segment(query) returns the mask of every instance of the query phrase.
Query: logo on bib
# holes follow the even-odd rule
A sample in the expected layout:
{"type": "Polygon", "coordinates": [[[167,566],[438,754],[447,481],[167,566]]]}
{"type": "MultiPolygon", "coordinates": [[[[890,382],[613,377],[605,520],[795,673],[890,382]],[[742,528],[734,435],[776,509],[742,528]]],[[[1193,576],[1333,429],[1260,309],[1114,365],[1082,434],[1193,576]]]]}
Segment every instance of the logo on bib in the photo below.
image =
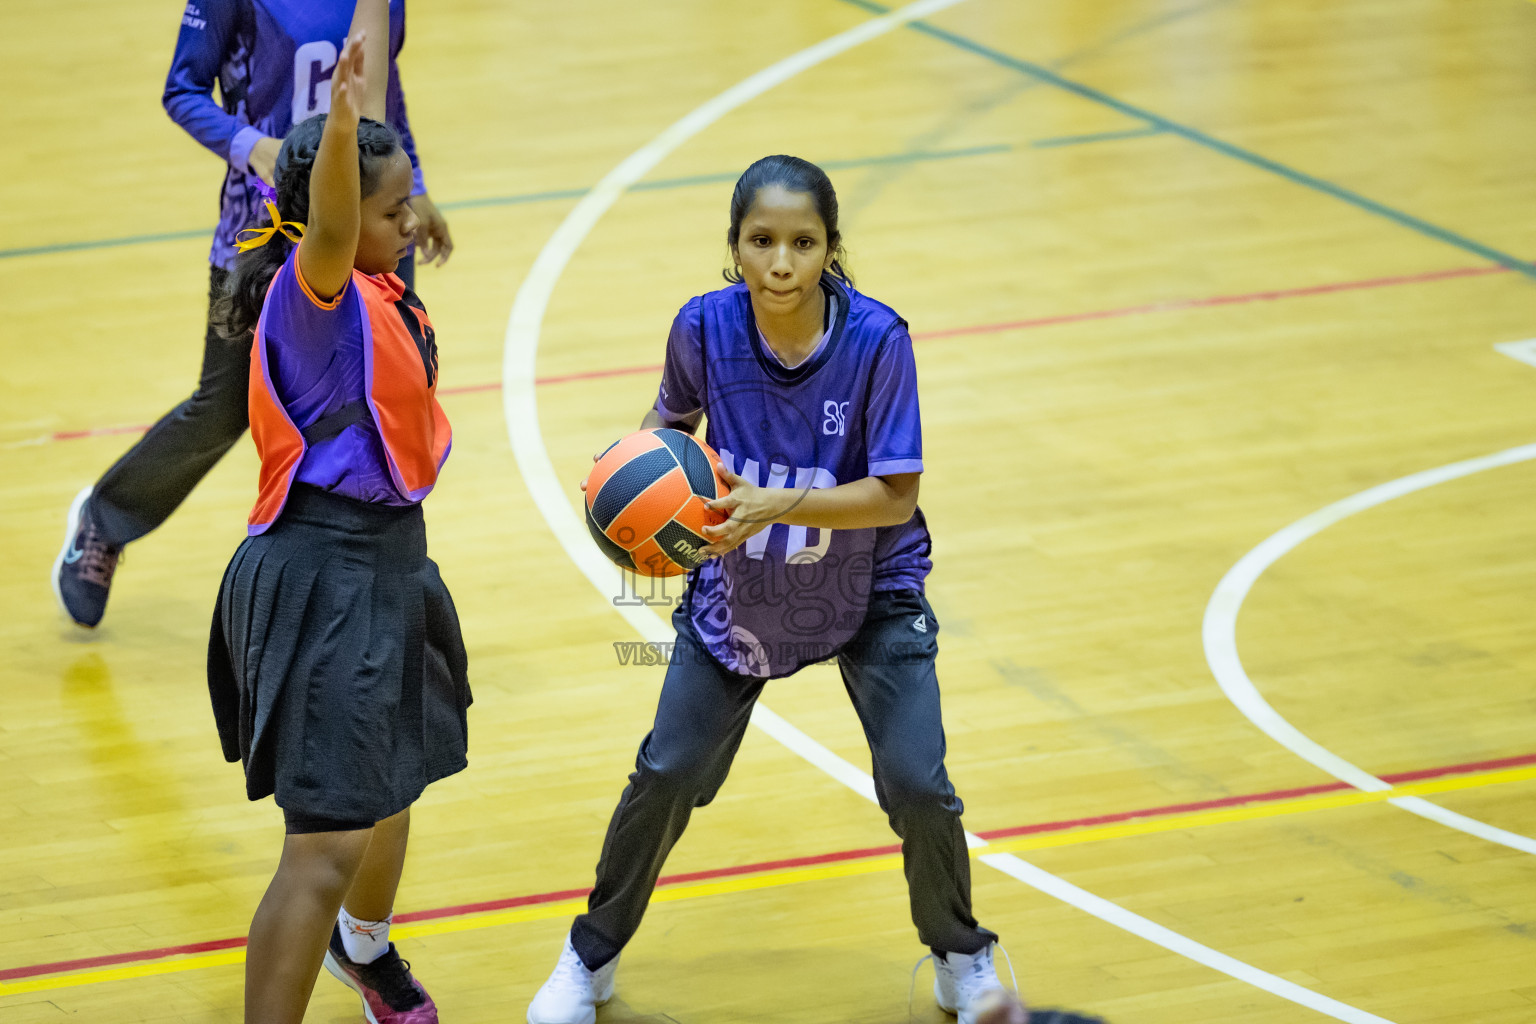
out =
{"type": "Polygon", "coordinates": [[[822,426],[823,434],[830,436],[846,436],[846,417],[849,403],[826,400],[824,404],[824,420],[822,426]]]}

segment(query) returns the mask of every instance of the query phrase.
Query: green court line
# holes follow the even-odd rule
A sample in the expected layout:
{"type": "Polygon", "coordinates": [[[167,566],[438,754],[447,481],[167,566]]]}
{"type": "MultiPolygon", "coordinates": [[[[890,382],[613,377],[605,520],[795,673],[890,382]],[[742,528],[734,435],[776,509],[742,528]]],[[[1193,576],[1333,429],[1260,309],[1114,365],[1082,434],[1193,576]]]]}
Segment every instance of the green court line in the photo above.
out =
{"type": "Polygon", "coordinates": [[[211,236],[213,228],[203,228],[174,232],[139,235],[61,243],[40,246],[15,248],[0,250],[0,258],[13,258],[94,249],[191,239],[211,236]]]}
{"type": "MultiPolygon", "coordinates": [[[[825,170],[843,170],[895,164],[905,164],[974,157],[1009,152],[1014,147],[1005,144],[951,150],[917,151],[845,160],[822,161],[818,165],[825,170]]],[[[740,170],[726,173],[641,182],[631,187],[631,191],[657,190],[718,183],[734,183],[740,176],[740,170]]]]}
{"type": "Polygon", "coordinates": [[[586,188],[554,190],[444,202],[438,205],[440,210],[448,210],[482,208],[515,205],[581,198],[590,190],[586,188]]]}
{"type": "Polygon", "coordinates": [[[1127,130],[1057,137],[1037,140],[1030,144],[1036,148],[1047,148],[1135,138],[1148,137],[1165,133],[1159,126],[1127,130]]]}
{"type": "MultiPolygon", "coordinates": [[[[1070,79],[1036,63],[1018,58],[924,21],[910,21],[906,27],[929,36],[1113,110],[1221,154],[1282,177],[1437,240],[1475,254],[1529,277],[1536,278],[1536,266],[1493,248],[1321,178],[1293,168],[1070,79]]],[[[870,13],[885,14],[892,9],[872,0],[840,0],[870,13]]]]}
{"type": "MultiPolygon", "coordinates": [[[[212,235],[212,227],[178,232],[139,235],[0,250],[0,259],[4,259],[208,237],[212,235]]],[[[967,158],[1008,152],[1015,148],[1007,143],[950,150],[914,151],[843,160],[826,161],[820,165],[826,170],[842,170],[896,164],[906,164],[967,158]]],[[[452,210],[506,206],[582,198],[590,189],[578,188],[535,192],[446,202],[439,204],[441,209],[452,210]]],[[[667,190],[709,184],[734,182],[740,175],[739,171],[647,181],[632,186],[631,191],[667,190]]]]}

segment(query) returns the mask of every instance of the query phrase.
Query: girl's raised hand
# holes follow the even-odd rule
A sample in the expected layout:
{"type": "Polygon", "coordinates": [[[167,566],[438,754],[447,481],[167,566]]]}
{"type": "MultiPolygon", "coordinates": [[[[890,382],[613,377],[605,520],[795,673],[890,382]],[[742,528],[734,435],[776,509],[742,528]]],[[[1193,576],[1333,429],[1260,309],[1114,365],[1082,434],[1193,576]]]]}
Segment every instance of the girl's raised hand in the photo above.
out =
{"type": "Polygon", "coordinates": [[[366,31],[359,31],[354,37],[347,40],[334,70],[331,82],[331,98],[329,118],[342,120],[346,125],[355,128],[361,116],[366,92],[363,46],[366,36],[366,31]]]}

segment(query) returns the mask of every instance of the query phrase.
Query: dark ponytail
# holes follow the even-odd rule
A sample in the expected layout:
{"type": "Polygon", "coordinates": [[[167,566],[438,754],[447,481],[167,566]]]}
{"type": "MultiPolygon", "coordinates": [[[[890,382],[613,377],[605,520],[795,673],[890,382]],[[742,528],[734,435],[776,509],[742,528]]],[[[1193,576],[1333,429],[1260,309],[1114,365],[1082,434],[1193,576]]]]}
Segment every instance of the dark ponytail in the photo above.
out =
{"type": "MultiPolygon", "coordinates": [[[[248,342],[258,320],[270,282],[296,244],[279,232],[263,245],[237,255],[235,266],[213,311],[213,320],[224,337],[234,342],[248,342]]],[[[308,223],[310,179],[327,117],[321,113],[293,127],[284,140],[275,164],[277,207],[283,222],[308,223]]],[[[400,138],[392,127],[367,118],[361,118],[358,127],[361,197],[367,197],[377,188],[381,164],[400,148],[400,138]]],[[[250,227],[269,227],[270,219],[264,211],[250,227]]]]}
{"type": "MultiPolygon", "coordinates": [[[[789,192],[810,194],[826,230],[828,247],[834,256],[830,272],[850,285],[853,277],[842,266],[847,260],[838,224],[838,199],[829,178],[819,166],[797,157],[785,155],[775,155],[759,159],[746,169],[736,183],[732,196],[727,240],[730,253],[738,246],[742,220],[762,189],[777,185],[789,192]]],[[[728,282],[740,283],[743,279],[739,265],[721,272],[728,282]]]]}

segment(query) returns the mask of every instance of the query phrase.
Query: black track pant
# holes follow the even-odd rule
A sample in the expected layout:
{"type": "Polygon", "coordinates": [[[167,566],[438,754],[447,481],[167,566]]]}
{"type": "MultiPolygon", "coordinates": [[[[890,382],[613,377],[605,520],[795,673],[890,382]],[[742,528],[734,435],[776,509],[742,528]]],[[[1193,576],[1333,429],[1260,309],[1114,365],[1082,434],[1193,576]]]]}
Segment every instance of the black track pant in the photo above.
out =
{"type": "MultiPolygon", "coordinates": [[[[912,590],[874,594],[863,626],[839,657],[842,676],[870,744],[876,794],[902,844],[913,919],[922,943],[939,950],[973,954],[997,937],[978,925],[971,913],[969,860],[960,819],[963,807],[944,769],[945,746],[935,665],[938,625],[922,593],[912,590]]],[[[574,948],[589,969],[599,968],[619,953],[638,928],[666,857],[687,826],[692,810],[710,802],[725,779],[765,680],[729,673],[707,653],[689,621],[686,602],[674,614],[678,643],[663,686],[653,729],[640,746],[636,766],[609,824],[587,913],[577,917],[570,933],[574,948]]]]}
{"type": "MultiPolygon", "coordinates": [[[[122,545],[142,537],[162,524],[248,428],[248,386],[250,343],[223,340],[212,323],[212,306],[229,274],[221,268],[210,267],[210,312],[199,384],[190,397],[166,414],[98,480],[92,493],[91,510],[109,544],[122,545]]],[[[414,249],[397,271],[410,287],[414,278],[414,249]]]]}

